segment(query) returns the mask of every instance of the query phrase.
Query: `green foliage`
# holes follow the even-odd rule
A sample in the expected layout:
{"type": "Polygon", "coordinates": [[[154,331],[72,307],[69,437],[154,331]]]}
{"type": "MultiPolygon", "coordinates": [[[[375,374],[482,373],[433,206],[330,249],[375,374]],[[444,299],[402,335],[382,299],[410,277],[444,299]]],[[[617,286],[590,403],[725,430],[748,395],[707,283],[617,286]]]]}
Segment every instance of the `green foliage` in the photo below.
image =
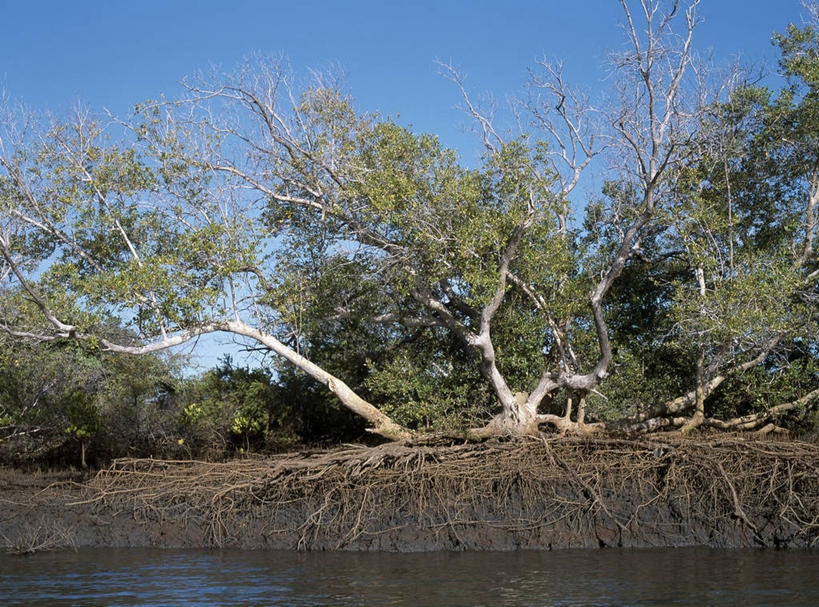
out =
{"type": "Polygon", "coordinates": [[[375,359],[367,360],[368,374],[364,383],[372,400],[398,422],[410,428],[426,431],[455,431],[477,426],[495,407],[494,397],[480,379],[473,356],[451,340],[441,331],[424,334],[394,350],[382,353],[375,359]]]}
{"type": "Polygon", "coordinates": [[[274,377],[270,370],[262,368],[235,367],[230,357],[225,355],[216,367],[197,377],[188,378],[180,389],[174,404],[178,412],[178,427],[185,447],[194,451],[205,451],[220,444],[248,451],[288,444],[300,438],[307,440],[315,438],[305,431],[302,420],[304,406],[302,402],[283,398],[282,380],[274,377]]]}
{"type": "Polygon", "coordinates": [[[83,442],[95,436],[101,429],[101,422],[100,415],[95,402],[89,394],[83,391],[76,390],[66,396],[66,415],[68,424],[65,429],[66,434],[78,439],[83,442]]]}
{"type": "MultiPolygon", "coordinates": [[[[14,460],[29,457],[59,457],[60,450],[68,439],[86,444],[95,458],[125,455],[131,449],[138,450],[153,436],[153,440],[171,430],[172,417],[166,413],[176,379],[173,362],[153,356],[118,356],[101,352],[93,342],[84,343],[66,339],[37,344],[2,337],[0,356],[0,458],[14,460]]],[[[122,330],[113,326],[103,334],[109,338],[122,330]]],[[[32,314],[31,309],[22,304],[17,314],[32,314]]]]}
{"type": "MultiPolygon", "coordinates": [[[[704,115],[658,182],[650,184],[658,207],[632,242],[622,236],[644,210],[642,193],[627,174],[613,175],[583,211],[582,224],[572,216],[546,142],[529,133],[495,142],[478,167],[468,167],[433,134],[418,133],[387,118],[357,111],[351,98],[323,82],[297,93],[286,77],[270,71],[242,72],[210,89],[190,89],[193,99],[172,103],[163,98],[138,105],[121,134],[86,115],[23,136],[0,176],[4,247],[1,326],[42,339],[40,347],[6,338],[0,357],[0,432],[52,432],[102,444],[137,443],[150,436],[162,448],[197,453],[214,444],[249,451],[279,441],[341,439],[360,436],[363,424],[338,406],[331,394],[292,366],[303,355],[408,428],[453,431],[484,422],[498,406],[485,376],[497,369],[512,391],[530,391],[542,377],[591,373],[603,350],[588,300],[624,242],[632,248],[625,267],[604,298],[605,329],[613,345],[610,378],[587,396],[589,418],[614,420],[692,391],[700,358],[710,378],[763,358],[709,396],[709,410],[720,415],[744,415],[810,391],[817,383],[817,285],[816,227],[806,203],[815,193],[819,146],[819,35],[814,27],[792,27],[775,39],[788,85],[779,92],[747,84],[704,115]],[[204,375],[180,380],[172,362],[154,357],[114,357],[105,351],[107,338],[129,346],[226,325],[241,317],[296,354],[258,369],[236,368],[228,357],[204,375]],[[481,360],[474,338],[497,295],[491,329],[494,360],[481,360]],[[43,321],[43,308],[73,328],[43,321]]],[[[565,394],[542,404],[542,411],[560,412],[565,394]]]]}

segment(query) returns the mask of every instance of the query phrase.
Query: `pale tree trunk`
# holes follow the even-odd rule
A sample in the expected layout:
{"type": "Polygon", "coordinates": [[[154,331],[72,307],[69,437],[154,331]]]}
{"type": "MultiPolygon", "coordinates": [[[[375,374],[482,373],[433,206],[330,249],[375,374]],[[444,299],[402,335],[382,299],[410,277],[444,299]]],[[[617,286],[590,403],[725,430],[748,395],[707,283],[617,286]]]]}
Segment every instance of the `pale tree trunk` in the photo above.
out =
{"type": "Polygon", "coordinates": [[[539,425],[542,417],[537,414],[536,407],[531,406],[528,401],[529,394],[525,392],[516,392],[507,400],[501,401],[502,409],[501,413],[496,416],[485,427],[469,430],[469,438],[480,439],[496,436],[534,436],[539,434],[539,425]]]}
{"type": "Polygon", "coordinates": [[[239,320],[227,322],[227,329],[233,333],[254,339],[285,359],[329,389],[345,407],[366,420],[374,426],[369,431],[392,440],[405,439],[411,437],[409,432],[371,404],[363,399],[357,394],[345,383],[284,344],[274,337],[265,333],[239,320]]]}
{"type": "Polygon", "coordinates": [[[754,430],[765,424],[764,428],[771,428],[767,431],[778,431],[778,427],[773,423],[780,417],[787,413],[802,407],[807,407],[819,399],[819,389],[815,389],[802,397],[793,401],[777,405],[760,412],[742,416],[726,421],[710,418],[705,420],[705,424],[718,429],[735,431],[754,430]]]}
{"type": "Polygon", "coordinates": [[[686,422],[680,430],[680,434],[686,434],[703,424],[705,417],[704,403],[706,398],[704,382],[704,372],[705,352],[701,351],[698,357],[696,371],[695,403],[694,412],[690,419],[686,422]]]}
{"type": "MultiPolygon", "coordinates": [[[[702,425],[705,417],[704,406],[704,402],[706,397],[704,385],[705,348],[701,346],[696,365],[695,392],[695,405],[694,412],[691,418],[680,430],[683,435],[702,425]]],[[[704,268],[699,264],[695,270],[695,277],[697,282],[700,300],[704,301],[707,291],[704,268]]],[[[705,316],[705,311],[701,308],[700,312],[701,316],[705,316]]]]}
{"type": "Polygon", "coordinates": [[[586,401],[585,394],[579,398],[578,402],[577,415],[577,424],[581,427],[585,425],[585,409],[586,401]]]}

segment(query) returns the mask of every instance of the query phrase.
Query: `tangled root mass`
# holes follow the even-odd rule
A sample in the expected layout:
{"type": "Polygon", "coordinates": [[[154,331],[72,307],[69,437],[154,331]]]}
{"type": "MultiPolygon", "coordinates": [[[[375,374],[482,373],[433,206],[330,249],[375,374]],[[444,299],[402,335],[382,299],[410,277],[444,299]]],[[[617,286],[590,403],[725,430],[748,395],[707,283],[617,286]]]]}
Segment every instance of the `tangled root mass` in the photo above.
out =
{"type": "Polygon", "coordinates": [[[270,548],[408,550],[431,549],[494,549],[607,546],[659,546],[680,545],[809,547],[819,545],[819,445],[797,442],[751,441],[732,436],[708,441],[688,439],[660,442],[591,438],[530,439],[483,444],[350,446],[336,450],[221,463],[120,459],[87,483],[85,504],[132,515],[145,526],[172,522],[187,527],[202,546],[270,548]]]}

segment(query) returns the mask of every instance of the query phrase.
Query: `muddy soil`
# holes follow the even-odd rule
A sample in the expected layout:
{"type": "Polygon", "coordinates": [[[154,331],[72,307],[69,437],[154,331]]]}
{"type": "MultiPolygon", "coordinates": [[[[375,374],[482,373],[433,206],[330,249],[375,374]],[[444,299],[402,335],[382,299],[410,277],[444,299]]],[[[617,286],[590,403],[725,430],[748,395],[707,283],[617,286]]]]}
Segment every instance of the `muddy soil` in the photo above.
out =
{"type": "Polygon", "coordinates": [[[338,449],[253,458],[222,463],[123,459],[96,473],[34,473],[0,468],[0,543],[7,550],[22,553],[52,548],[89,546],[232,547],[249,549],[368,550],[412,551],[429,550],[490,550],[668,546],[769,547],[799,548],[819,546],[819,445],[794,441],[752,440],[734,436],[709,440],[679,439],[630,440],[557,438],[477,444],[346,446],[338,449]]]}

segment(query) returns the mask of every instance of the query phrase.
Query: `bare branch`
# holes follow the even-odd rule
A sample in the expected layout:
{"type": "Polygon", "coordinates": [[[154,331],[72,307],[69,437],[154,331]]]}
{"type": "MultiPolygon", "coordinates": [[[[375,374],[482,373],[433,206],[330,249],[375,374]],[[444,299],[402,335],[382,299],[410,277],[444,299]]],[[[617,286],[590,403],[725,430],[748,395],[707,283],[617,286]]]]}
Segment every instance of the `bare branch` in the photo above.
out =
{"type": "Polygon", "coordinates": [[[441,75],[451,81],[457,86],[466,105],[467,111],[480,127],[482,134],[482,140],[487,150],[493,154],[498,152],[498,148],[504,146],[504,140],[497,132],[493,126],[491,113],[481,111],[473,102],[464,85],[464,77],[452,63],[446,63],[437,61],[441,75]]]}

